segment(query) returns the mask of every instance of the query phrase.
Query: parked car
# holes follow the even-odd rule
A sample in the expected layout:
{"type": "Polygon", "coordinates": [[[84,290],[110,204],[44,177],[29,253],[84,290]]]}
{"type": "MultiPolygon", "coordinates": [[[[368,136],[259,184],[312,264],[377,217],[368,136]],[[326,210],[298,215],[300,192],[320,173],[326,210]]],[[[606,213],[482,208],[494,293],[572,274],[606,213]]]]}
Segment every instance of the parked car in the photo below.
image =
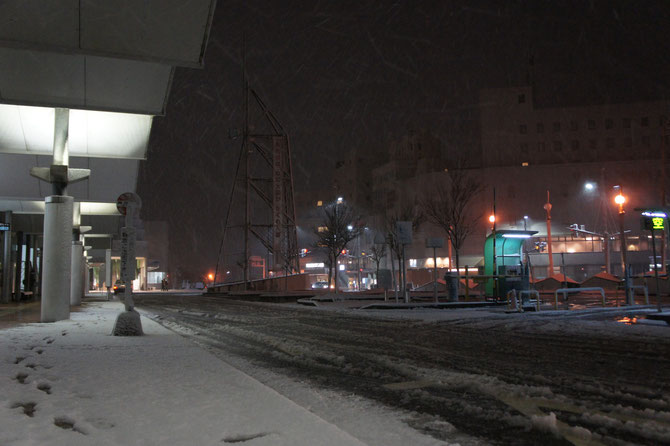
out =
{"type": "Polygon", "coordinates": [[[313,283],[311,287],[313,288],[311,289],[328,289],[328,282],[324,281],[320,281],[313,283]]]}
{"type": "Polygon", "coordinates": [[[117,280],[114,285],[113,287],[113,291],[115,295],[119,294],[120,293],[124,293],[125,291],[125,284],[123,281],[119,280],[117,280]]]}

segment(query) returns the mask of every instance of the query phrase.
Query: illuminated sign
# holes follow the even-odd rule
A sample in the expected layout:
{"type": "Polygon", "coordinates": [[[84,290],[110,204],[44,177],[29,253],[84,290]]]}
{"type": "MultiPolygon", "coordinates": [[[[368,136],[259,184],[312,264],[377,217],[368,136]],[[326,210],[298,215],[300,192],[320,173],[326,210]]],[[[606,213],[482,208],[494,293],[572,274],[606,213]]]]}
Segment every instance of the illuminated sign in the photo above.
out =
{"type": "Polygon", "coordinates": [[[660,217],[653,217],[651,218],[652,222],[652,228],[655,230],[663,230],[664,228],[664,218],[660,217]]]}
{"type": "Polygon", "coordinates": [[[661,231],[665,229],[665,218],[661,216],[655,215],[657,216],[642,216],[642,229],[652,231],[657,230],[661,230],[661,231]]]}
{"type": "Polygon", "coordinates": [[[306,263],[305,266],[307,269],[318,268],[324,268],[325,264],[323,263],[306,263]]]}
{"type": "Polygon", "coordinates": [[[10,224],[8,223],[0,223],[0,232],[9,231],[10,229],[10,224]]]}

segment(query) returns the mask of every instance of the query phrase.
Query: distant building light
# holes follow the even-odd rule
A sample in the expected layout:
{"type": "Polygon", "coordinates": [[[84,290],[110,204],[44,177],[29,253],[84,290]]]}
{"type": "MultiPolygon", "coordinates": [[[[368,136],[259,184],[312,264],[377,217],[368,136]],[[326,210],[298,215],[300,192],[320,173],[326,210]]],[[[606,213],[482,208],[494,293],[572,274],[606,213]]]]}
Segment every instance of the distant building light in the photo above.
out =
{"type": "Polygon", "coordinates": [[[345,265],[344,264],[340,264],[339,266],[339,270],[342,271],[346,270],[345,269],[345,265]]]}
{"type": "Polygon", "coordinates": [[[320,233],[325,232],[327,231],[327,227],[325,226],[319,226],[317,230],[320,233]]]}
{"type": "Polygon", "coordinates": [[[523,217],[526,221],[527,219],[528,221],[529,217],[528,215],[524,215],[523,217]]]}
{"type": "Polygon", "coordinates": [[[318,200],[317,203],[317,207],[319,207],[323,206],[323,204],[322,200],[318,200]]]}
{"type": "Polygon", "coordinates": [[[325,264],[321,262],[319,263],[307,263],[305,264],[305,268],[309,269],[318,268],[324,268],[325,266],[325,264]]]}
{"type": "Polygon", "coordinates": [[[339,204],[343,202],[343,197],[338,197],[337,199],[337,203],[339,204]]]}
{"type": "Polygon", "coordinates": [[[585,190],[590,191],[594,190],[595,186],[593,183],[589,182],[586,182],[584,186],[585,190]]]}
{"type": "Polygon", "coordinates": [[[527,162],[522,162],[522,167],[528,167],[529,165],[529,163],[527,162]]]}
{"type": "Polygon", "coordinates": [[[347,228],[349,231],[353,230],[353,225],[348,225],[347,228]]]}
{"type": "Polygon", "coordinates": [[[417,259],[409,259],[409,266],[412,268],[416,268],[417,266],[417,259]]]}

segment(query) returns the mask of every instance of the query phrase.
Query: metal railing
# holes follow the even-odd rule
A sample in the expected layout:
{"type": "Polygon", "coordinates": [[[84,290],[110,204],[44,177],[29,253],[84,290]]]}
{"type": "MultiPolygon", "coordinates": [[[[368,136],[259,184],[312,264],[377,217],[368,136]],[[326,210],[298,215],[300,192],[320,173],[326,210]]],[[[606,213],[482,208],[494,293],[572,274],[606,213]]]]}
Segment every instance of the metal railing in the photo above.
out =
{"type": "Polygon", "coordinates": [[[555,300],[554,309],[558,311],[558,294],[561,293],[564,295],[564,300],[567,300],[567,295],[570,293],[577,293],[589,291],[599,291],[602,297],[602,305],[606,307],[606,299],[604,289],[601,287],[586,287],[584,288],[562,288],[558,289],[554,292],[555,300]]]}

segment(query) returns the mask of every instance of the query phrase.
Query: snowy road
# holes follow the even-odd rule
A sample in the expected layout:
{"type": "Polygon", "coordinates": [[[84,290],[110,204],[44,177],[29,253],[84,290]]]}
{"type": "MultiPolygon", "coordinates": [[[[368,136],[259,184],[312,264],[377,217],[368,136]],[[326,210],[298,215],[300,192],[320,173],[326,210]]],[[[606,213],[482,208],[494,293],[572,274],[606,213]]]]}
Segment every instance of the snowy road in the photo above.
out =
{"type": "Polygon", "coordinates": [[[137,306],[165,325],[197,341],[227,361],[369,443],[386,444],[382,437],[367,433],[364,421],[357,425],[342,415],[350,401],[365,400],[395,412],[404,424],[442,444],[517,444],[522,445],[581,444],[670,444],[670,327],[660,326],[645,327],[627,326],[614,322],[615,312],[513,314],[468,310],[466,318],[455,313],[447,320],[428,322],[422,320],[393,318],[351,310],[330,311],[293,305],[251,303],[211,297],[168,295],[137,295],[137,306]],[[339,411],[315,401],[314,393],[302,391],[301,386],[330,392],[332,404],[341,407],[339,411]]]}

